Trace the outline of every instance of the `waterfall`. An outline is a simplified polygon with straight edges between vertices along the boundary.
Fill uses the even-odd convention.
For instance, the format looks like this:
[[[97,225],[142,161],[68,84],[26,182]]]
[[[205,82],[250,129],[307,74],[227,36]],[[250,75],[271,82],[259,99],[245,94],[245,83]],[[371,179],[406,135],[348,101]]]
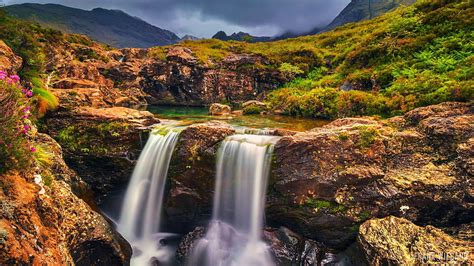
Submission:
[[[160,227],[163,200],[167,174],[169,165],[175,145],[178,139],[179,132],[172,128],[168,127],[162,127],[157,131],[152,132],[140,156],[127,189],[119,220],[118,231],[131,243],[133,250],[132,265],[150,265],[153,260],[157,260],[164,264],[174,256],[173,251],[161,243],[161,239],[167,234],[160,232]]]
[[[221,145],[218,156],[212,221],[209,226],[206,236],[197,242],[188,261],[189,265],[244,265],[248,266],[257,265],[274,265],[268,246],[261,239],[263,224],[266,188],[274,143],[278,140],[278,137],[261,135],[234,135],[226,139]]]

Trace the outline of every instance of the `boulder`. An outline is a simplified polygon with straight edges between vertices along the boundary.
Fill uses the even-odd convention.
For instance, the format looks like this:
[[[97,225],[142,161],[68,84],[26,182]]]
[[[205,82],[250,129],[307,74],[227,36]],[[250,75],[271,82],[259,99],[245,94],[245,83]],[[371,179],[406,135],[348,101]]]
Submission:
[[[474,117],[469,104],[442,104],[441,106],[430,107],[430,114],[425,117],[426,109],[421,108],[413,111],[403,117],[382,121],[367,118],[341,119],[311,131],[283,137],[276,145],[273,155],[274,159],[268,191],[266,216],[271,226],[283,225],[308,238],[314,239],[330,247],[342,250],[355,241],[359,224],[372,217],[384,217],[390,215],[402,217],[421,225],[432,225],[443,227],[467,223],[474,213],[466,199],[472,198],[473,185],[470,181],[471,158],[469,149],[473,135],[473,127],[466,121],[472,121]]]
[[[198,225],[206,225],[210,217],[212,209],[212,200],[214,193],[215,169],[216,155],[221,142],[228,136],[234,134],[235,130],[227,124],[220,122],[208,122],[208,123],[189,126],[181,132],[170,165],[168,175],[170,182],[169,196],[167,196],[164,210],[168,221],[167,226],[174,232],[184,233],[188,232]]]
[[[218,116],[226,115],[230,115],[232,111],[230,106],[222,104],[214,103],[210,106],[209,110],[209,114],[211,115]]]
[[[459,265],[468,264],[474,260],[474,242],[463,241],[452,237],[440,230],[432,226],[420,227],[405,219],[391,216],[381,219],[376,219],[370,220],[361,225],[357,242],[360,249],[370,265],[435,265]]]
[[[146,134],[142,133],[148,131],[148,127],[159,122],[152,114],[146,111],[140,111],[122,107],[102,108],[83,107],[66,111],[60,111],[46,117],[45,125],[49,134],[59,142],[64,149],[66,160],[72,169],[77,171],[86,182],[91,185],[98,200],[110,192],[113,188],[127,183],[130,177],[137,158],[146,140]]]

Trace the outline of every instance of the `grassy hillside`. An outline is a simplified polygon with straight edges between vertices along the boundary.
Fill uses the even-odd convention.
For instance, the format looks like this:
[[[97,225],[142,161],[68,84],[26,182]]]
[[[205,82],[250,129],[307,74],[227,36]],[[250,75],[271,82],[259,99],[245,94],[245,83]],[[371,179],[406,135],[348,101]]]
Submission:
[[[448,101],[469,101],[473,99],[474,87],[474,71],[472,67],[474,60],[474,2],[467,0],[421,0],[412,6],[404,7],[371,20],[346,25],[327,33],[275,42],[250,44],[239,42],[225,42],[217,40],[207,40],[191,42],[185,42],[179,45],[191,48],[201,61],[214,65],[231,53],[246,53],[259,54],[269,58],[273,64],[269,67],[282,70],[295,77],[293,81],[267,96],[267,100],[274,109],[279,109],[290,115],[331,118],[354,115],[376,115],[389,116],[405,112],[417,107]],[[165,48],[161,47],[152,49],[153,56],[163,57]]]

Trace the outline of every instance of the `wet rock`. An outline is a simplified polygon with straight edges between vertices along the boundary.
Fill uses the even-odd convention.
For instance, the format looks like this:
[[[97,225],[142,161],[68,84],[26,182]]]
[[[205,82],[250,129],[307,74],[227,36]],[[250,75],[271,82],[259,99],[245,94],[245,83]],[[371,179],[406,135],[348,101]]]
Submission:
[[[211,115],[218,116],[226,115],[230,115],[232,111],[230,106],[216,103],[214,103],[210,106],[209,110],[209,114]]]
[[[452,226],[468,222],[473,212],[466,199],[472,198],[473,185],[470,181],[470,138],[472,138],[472,126],[466,121],[472,121],[473,116],[467,104],[451,104],[448,108],[443,105],[429,108],[429,116],[422,115],[427,109],[415,110],[398,120],[382,121],[365,118],[345,119],[337,120],[324,127],[307,132],[284,137],[276,144],[271,178],[269,184],[267,203],[267,218],[271,225],[283,225],[308,238],[312,238],[332,248],[343,249],[355,241],[358,227],[362,222],[372,217],[384,217],[390,215],[403,217],[421,225]]]
[[[468,263],[474,259],[474,243],[456,239],[446,234],[440,230],[432,226],[420,227],[403,218],[389,217],[381,219],[376,219],[370,220],[361,225],[358,238],[358,244],[370,265],[410,265],[433,264],[463,264]]]
[[[184,264],[189,256],[190,256],[194,247],[194,243],[198,240],[204,237],[206,233],[206,231],[205,227],[196,227],[194,230],[184,236],[179,245],[176,254],[176,258],[179,263]]]
[[[0,71],[4,71],[11,75],[15,74],[20,68],[22,64],[22,58],[14,54],[14,53],[10,47],[5,44],[1,39],[0,42]]]
[[[111,265],[128,265],[131,257],[131,249],[129,245],[95,209],[86,203],[88,195],[88,187],[72,170],[68,168],[62,158],[62,152],[60,146],[48,136],[43,134],[39,134],[34,139],[35,143],[51,154],[50,163],[46,166],[41,166],[36,170],[32,169],[24,173],[11,173],[1,176],[1,185],[0,194],[2,209],[0,213],[0,224],[6,235],[5,242],[0,243],[0,264],[5,265],[98,265],[104,263]],[[34,181],[38,176],[44,185],[44,193],[39,193],[41,188]]]
[[[227,124],[219,122],[207,122],[209,123],[194,125],[190,126],[181,132],[175,151],[171,160],[168,176],[170,183],[169,193],[165,206],[165,210],[169,226],[173,231],[184,233],[188,232],[193,229],[196,225],[205,225],[210,217],[212,205],[212,200],[214,188],[216,154],[219,148],[220,143],[228,136],[234,133],[234,129]]]
[[[146,132],[148,127],[159,122],[151,113],[144,111],[139,111],[122,107],[96,109],[91,107],[84,107],[66,111],[60,111],[46,117],[45,123],[48,133],[60,143],[65,151],[65,158],[69,165],[80,174],[85,181],[90,184],[99,200],[115,187],[127,183],[130,177],[136,160],[146,140]]]

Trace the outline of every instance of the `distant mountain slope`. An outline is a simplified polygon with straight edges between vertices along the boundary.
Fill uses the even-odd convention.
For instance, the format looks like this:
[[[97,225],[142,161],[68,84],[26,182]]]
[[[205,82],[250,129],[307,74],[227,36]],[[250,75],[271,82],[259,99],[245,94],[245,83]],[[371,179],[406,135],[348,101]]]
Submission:
[[[243,32],[234,33],[230,35],[228,35],[223,31],[219,31],[211,38],[216,39],[218,39],[224,41],[234,40],[235,41],[242,41],[254,43],[255,42],[265,42],[270,41],[273,39],[270,37],[261,37],[253,36],[247,33]]]
[[[84,34],[98,41],[106,43],[118,48],[129,47],[136,47],[143,48],[155,46],[167,45],[176,43],[181,40],[177,35],[170,31],[161,29],[150,24],[136,17],[131,16],[122,11],[98,8],[88,11],[55,4],[19,4],[5,7],[6,11],[12,16],[24,19],[35,21],[46,26],[70,33],[75,33]]]
[[[329,25],[324,28],[324,31],[327,31],[339,26],[349,23],[373,18],[383,14],[401,5],[410,5],[417,1],[415,0],[352,0],[349,4]]]

